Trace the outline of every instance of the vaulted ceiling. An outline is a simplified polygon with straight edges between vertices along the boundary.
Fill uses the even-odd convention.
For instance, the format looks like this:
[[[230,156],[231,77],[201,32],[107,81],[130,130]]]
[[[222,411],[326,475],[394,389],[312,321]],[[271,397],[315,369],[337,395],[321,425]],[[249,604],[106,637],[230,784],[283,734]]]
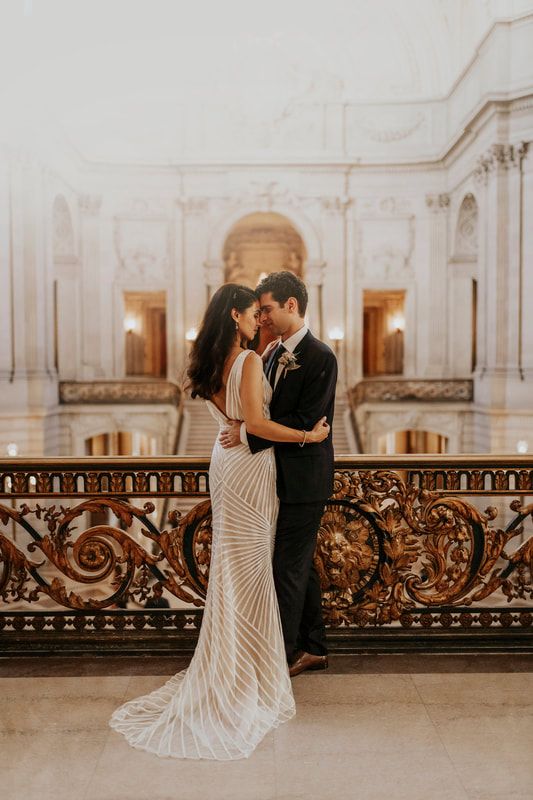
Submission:
[[[77,150],[90,161],[140,157],[169,160],[195,136],[196,128],[220,124],[228,115],[260,129],[263,124],[285,117],[295,105],[350,102],[383,103],[392,101],[415,102],[444,96],[476,51],[477,46],[496,19],[513,17],[533,8],[531,0],[275,0],[196,0],[21,0],[0,5],[0,99],[15,129],[17,125],[56,125]]]

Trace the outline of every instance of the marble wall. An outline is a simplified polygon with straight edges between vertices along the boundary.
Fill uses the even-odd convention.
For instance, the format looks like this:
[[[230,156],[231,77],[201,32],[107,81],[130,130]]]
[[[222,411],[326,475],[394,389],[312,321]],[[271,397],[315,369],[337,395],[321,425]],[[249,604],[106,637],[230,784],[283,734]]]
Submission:
[[[224,244],[234,225],[247,215],[270,211],[283,216],[301,237],[307,254],[303,272],[310,291],[310,324],[327,342],[330,330],[340,327],[346,336],[338,345],[343,386],[352,386],[362,378],[362,299],[365,289],[403,290],[405,295],[405,378],[474,378],[474,401],[437,410],[430,404],[385,409],[378,405],[366,408],[369,448],[375,450],[377,434],[412,427],[448,435],[450,451],[515,451],[517,440],[533,441],[533,318],[529,308],[533,284],[533,67],[527,59],[525,31],[533,32],[533,16],[497,26],[447,98],[414,106],[328,110],[328,130],[347,142],[303,159],[251,158],[245,163],[235,161],[143,166],[83,163],[61,154],[4,145],[0,150],[0,453],[13,441],[23,455],[82,454],[84,437],[109,429],[139,429],[157,435],[163,452],[171,448],[171,410],[144,409],[141,415],[125,406],[115,410],[68,408],[58,404],[58,380],[123,379],[125,370],[123,292],[128,291],[166,291],[169,380],[181,381],[187,354],[186,331],[198,325],[209,295],[224,280]],[[477,359],[472,373],[472,294],[475,280],[477,299]]]

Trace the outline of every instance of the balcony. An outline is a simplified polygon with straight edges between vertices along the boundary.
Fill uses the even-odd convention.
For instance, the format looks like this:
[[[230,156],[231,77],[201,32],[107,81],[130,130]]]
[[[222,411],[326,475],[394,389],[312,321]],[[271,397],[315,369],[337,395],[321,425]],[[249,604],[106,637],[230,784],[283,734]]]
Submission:
[[[351,401],[353,406],[359,406],[365,403],[398,402],[402,401],[439,402],[471,402],[473,398],[473,381],[469,379],[455,380],[447,380],[435,379],[425,380],[400,378],[393,376],[389,378],[369,379],[360,381],[351,391]]]
[[[324,609],[332,651],[342,653],[377,651],[533,650],[533,537],[531,533],[533,465],[532,456],[410,456],[380,457],[343,457],[336,462],[335,491],[324,511],[315,561],[321,579]],[[168,458],[11,459],[0,464],[0,642],[5,653],[168,652],[192,653],[199,629],[209,573],[211,517],[207,458]]]
[[[123,380],[95,381],[64,381],[59,383],[59,400],[61,404],[75,405],[92,404],[168,404],[175,406],[179,406],[182,393],[179,387],[173,383],[161,380],[134,379],[130,378]]]

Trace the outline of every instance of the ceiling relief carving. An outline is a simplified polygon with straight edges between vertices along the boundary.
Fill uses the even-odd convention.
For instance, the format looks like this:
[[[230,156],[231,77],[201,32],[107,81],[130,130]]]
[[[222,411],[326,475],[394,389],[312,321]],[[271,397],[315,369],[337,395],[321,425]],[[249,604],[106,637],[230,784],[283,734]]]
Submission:
[[[97,60],[73,59],[57,10],[50,9],[40,17],[40,36],[31,41],[21,31],[18,10],[1,10],[0,25],[14,32],[0,52],[4,75],[17,62],[17,85],[6,89],[3,108],[11,143],[19,141],[21,129],[42,140],[51,134],[72,147],[88,162],[171,166],[182,163],[240,158],[274,161],[281,155],[298,159],[339,156],[355,159],[390,158],[394,154],[437,157],[457,131],[447,129],[449,120],[457,130],[485,99],[488,86],[501,103],[518,100],[531,75],[526,53],[514,45],[529,37],[532,23],[523,12],[532,5],[525,0],[446,0],[379,0],[337,0],[329,4],[270,0],[262,22],[230,5],[211,2],[207,15],[201,4],[184,15],[178,3],[164,3],[154,30],[154,14],[146,3],[125,21],[119,4],[88,4],[87,23],[79,32],[80,50],[89,52],[96,31],[106,31],[106,43]],[[506,52],[515,54],[507,65]]]
[[[114,244],[119,266],[119,270],[121,279],[141,283],[167,280],[169,271],[169,226],[166,220],[148,220],[122,219],[115,219],[114,236]]]
[[[230,232],[225,242],[223,251],[224,269],[224,278],[226,282],[243,283],[252,286],[257,285],[263,273],[286,269],[302,277],[306,253],[304,244],[300,235],[286,218],[279,214],[260,212],[246,216],[236,224]]]
[[[422,139],[427,120],[427,114],[407,109],[400,108],[384,110],[374,107],[362,111],[353,106],[348,112],[348,142],[355,142],[362,137],[373,143],[382,144],[390,144],[413,138],[415,134],[419,133],[418,140]]]

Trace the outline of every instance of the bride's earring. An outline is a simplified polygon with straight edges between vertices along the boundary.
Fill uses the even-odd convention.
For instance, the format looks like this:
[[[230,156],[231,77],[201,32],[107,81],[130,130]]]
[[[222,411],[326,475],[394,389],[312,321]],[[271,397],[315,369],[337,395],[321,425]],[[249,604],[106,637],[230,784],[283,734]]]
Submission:
[[[237,320],[235,323],[235,330],[238,331],[239,331],[239,326]]]

